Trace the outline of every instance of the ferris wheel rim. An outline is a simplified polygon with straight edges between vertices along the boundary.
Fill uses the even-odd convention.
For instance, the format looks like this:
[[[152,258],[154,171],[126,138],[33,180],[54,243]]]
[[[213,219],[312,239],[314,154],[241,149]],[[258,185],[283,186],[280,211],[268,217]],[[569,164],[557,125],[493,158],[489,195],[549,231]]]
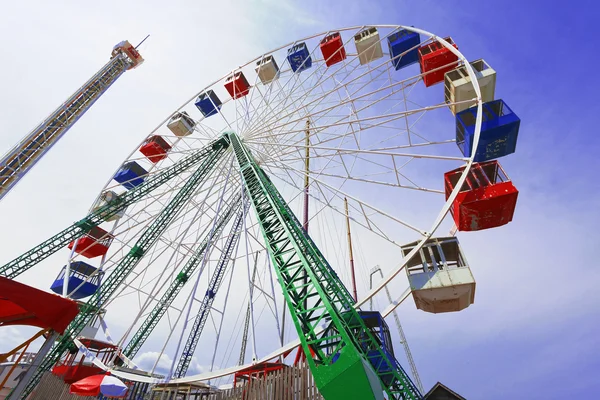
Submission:
[[[399,25],[362,25],[332,30],[308,36],[296,40],[265,53],[238,67],[233,69],[222,77],[214,81],[195,94],[162,121],[136,146],[125,160],[130,160],[144,142],[166,124],[172,116],[194,101],[198,96],[225,79],[232,73],[257,61],[268,55],[301,41],[313,39],[334,32],[339,32],[362,29],[367,27],[386,28],[395,30],[402,29],[421,34],[432,40],[437,40],[447,49],[456,55],[465,68],[473,85],[474,90],[477,96],[476,103],[477,110],[473,140],[473,147],[477,147],[480,137],[482,118],[482,99],[478,80],[470,63],[459,50],[450,45],[447,41],[440,37],[427,31],[409,26]],[[429,230],[424,233],[416,246],[403,259],[402,263],[384,276],[382,280],[356,302],[355,308],[359,308],[371,299],[391,282],[404,268],[409,259],[421,249],[427,240],[431,238],[437,230],[448,213],[474,162],[474,154],[471,154],[466,160],[463,171],[459,179]],[[274,354],[280,355],[289,349],[293,349],[299,344],[299,340],[295,340],[271,353],[268,357]],[[384,317],[390,314],[401,302],[393,301],[381,312]],[[109,187],[115,173],[113,173],[90,208],[99,200],[105,190]],[[184,382],[198,380],[196,375],[172,381],[176,382]],[[245,366],[227,368],[228,374],[241,370]],[[223,102],[223,106],[234,99],[230,98]],[[206,118],[202,117],[194,120],[200,121]],[[115,172],[121,168],[121,163]],[[211,377],[218,377],[213,373]],[[200,380],[212,379],[208,377]],[[390,35],[393,31],[385,36]],[[156,164],[151,167],[155,168]]]
[[[366,28],[369,27],[395,29],[393,30],[403,29],[428,36],[430,39],[437,40],[447,49],[457,56],[463,63],[472,82],[477,83],[473,85],[478,98],[477,103],[477,115],[479,116],[481,112],[481,93],[478,81],[474,72],[470,64],[460,51],[447,43],[444,39],[430,32],[412,26],[402,25],[377,24],[371,25],[359,25],[330,30],[307,36],[288,43],[266,52],[255,58],[231,70],[224,75],[208,84],[179,106],[176,110],[172,112],[164,119],[146,136],[142,139],[124,160],[129,160],[146,140],[164,126],[167,121],[174,115],[196,99],[200,95],[218,83],[225,80],[231,73],[241,69],[271,54],[293,45],[298,42],[312,39],[326,35],[331,32],[340,32]],[[474,144],[478,144],[481,123],[475,126],[474,140]],[[120,169],[121,163],[104,185],[103,189],[108,188],[114,174]],[[92,204],[100,198],[102,191],[101,191]],[[234,100],[230,98],[224,101],[223,104]],[[199,121],[205,119],[204,116],[196,120]],[[470,160],[474,159],[471,155]],[[386,37],[391,34],[390,32]],[[91,211],[92,207],[88,210]]]

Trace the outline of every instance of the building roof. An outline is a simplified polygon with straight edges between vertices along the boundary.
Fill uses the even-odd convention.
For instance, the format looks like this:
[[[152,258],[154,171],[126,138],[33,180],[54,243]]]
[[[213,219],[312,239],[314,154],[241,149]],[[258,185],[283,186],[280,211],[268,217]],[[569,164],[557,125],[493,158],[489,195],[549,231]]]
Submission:
[[[439,395],[445,394],[444,400],[445,399],[465,400],[467,399],[460,395],[441,383],[442,382],[437,382],[425,395],[423,398],[426,400],[430,399],[433,400],[437,399]],[[449,397],[449,395],[453,397]]]

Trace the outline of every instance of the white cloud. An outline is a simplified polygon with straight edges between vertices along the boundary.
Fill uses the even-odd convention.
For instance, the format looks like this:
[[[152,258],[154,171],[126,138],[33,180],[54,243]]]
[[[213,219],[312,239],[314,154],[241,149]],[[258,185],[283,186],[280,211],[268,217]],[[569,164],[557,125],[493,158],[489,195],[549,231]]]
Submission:
[[[156,370],[164,373],[168,373],[171,368],[173,361],[167,354],[161,354],[158,352],[145,352],[135,357],[133,361],[142,369],[147,371],[151,371],[156,363]]]

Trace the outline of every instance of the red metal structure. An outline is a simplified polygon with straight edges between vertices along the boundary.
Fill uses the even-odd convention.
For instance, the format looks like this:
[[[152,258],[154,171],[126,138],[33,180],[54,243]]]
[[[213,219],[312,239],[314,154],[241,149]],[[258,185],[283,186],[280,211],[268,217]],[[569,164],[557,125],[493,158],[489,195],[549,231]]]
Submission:
[[[512,220],[518,195],[518,191],[497,161],[495,160],[482,163],[474,163],[465,181],[450,210],[459,231],[474,231],[492,228],[504,225]],[[444,174],[446,199],[448,199],[465,167],[461,167]]]
[[[240,382],[248,381],[250,385],[251,380],[263,379],[270,374],[288,367],[287,365],[280,362],[262,362],[264,363],[259,363],[245,369],[239,371],[235,373],[234,378],[234,388]]]
[[[160,136],[154,135],[147,139],[145,143],[140,147],[139,151],[147,157],[152,163],[156,163],[163,159],[167,157],[167,154],[171,148],[167,141]]]
[[[54,294],[48,293],[0,276],[0,327],[11,325],[24,325],[33,326],[41,328],[49,328],[61,334],[79,312],[78,304],[73,301]]]
[[[77,245],[74,251],[88,258],[92,258],[105,255],[113,239],[113,236],[103,229],[98,227],[94,227],[85,236],[81,237],[77,240]],[[76,241],[72,241],[68,246],[69,249],[73,249]]]
[[[320,46],[325,62],[328,67],[342,61],[346,58],[346,53],[339,31],[326,36],[327,37],[321,40]]]
[[[240,98],[247,95],[250,89],[250,85],[242,72],[239,71],[229,76],[226,80],[225,87],[233,99]]]
[[[423,80],[426,87],[428,87],[443,81],[445,73],[454,69],[458,66],[458,57],[448,49],[442,45],[439,41],[435,41],[435,42],[424,45],[419,48],[418,51],[420,70],[423,75],[424,73]],[[459,48],[457,46],[453,41],[451,37],[447,37],[443,39],[457,49]]]
[[[98,374],[104,374],[103,370],[89,362],[84,362],[86,357],[78,352],[68,353],[65,358],[57,363],[52,370],[53,374],[60,377],[66,383],[70,384],[90,376]],[[117,345],[90,338],[79,338],[82,344],[101,361],[106,364],[113,359],[116,352],[120,351]],[[80,357],[78,361],[78,356]]]
[[[111,59],[119,55],[120,51],[121,52],[125,53],[128,58],[133,62],[128,66],[127,71],[135,68],[144,62],[144,60],[139,53],[135,47],[131,45],[129,41],[126,40],[121,42],[114,46],[111,56]]]

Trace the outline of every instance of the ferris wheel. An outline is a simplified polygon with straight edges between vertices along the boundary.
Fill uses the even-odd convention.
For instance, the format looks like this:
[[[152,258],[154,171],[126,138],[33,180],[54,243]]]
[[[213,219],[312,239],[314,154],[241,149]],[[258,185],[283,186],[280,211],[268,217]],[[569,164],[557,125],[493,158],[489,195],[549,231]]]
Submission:
[[[89,297],[90,317],[78,326],[84,327],[101,308],[119,333],[117,341],[130,360],[147,350],[172,355],[168,379],[217,381],[251,364],[285,356],[301,344],[314,376],[322,365],[341,365],[350,342],[367,358],[391,398],[419,398],[419,392],[399,364],[396,376],[382,359],[394,354],[389,337],[369,327],[373,320],[386,330],[385,319],[411,294],[418,309],[433,313],[463,310],[474,302],[475,281],[454,232],[475,231],[503,225],[511,221],[518,193],[496,159],[515,151],[519,120],[503,100],[495,99],[496,72],[483,60],[467,61],[451,38],[442,38],[414,27],[383,25],[350,27],[306,37],[266,53],[234,69],[196,93],[145,137],[111,176],[90,210],[97,218],[79,235],[71,235],[67,264],[52,287],[58,293],[79,299]],[[371,358],[358,332],[367,327],[382,349]],[[381,265],[384,279],[368,288],[370,269]],[[338,389],[323,379],[321,391],[335,394]],[[367,309],[374,300],[377,306],[370,315]]]

